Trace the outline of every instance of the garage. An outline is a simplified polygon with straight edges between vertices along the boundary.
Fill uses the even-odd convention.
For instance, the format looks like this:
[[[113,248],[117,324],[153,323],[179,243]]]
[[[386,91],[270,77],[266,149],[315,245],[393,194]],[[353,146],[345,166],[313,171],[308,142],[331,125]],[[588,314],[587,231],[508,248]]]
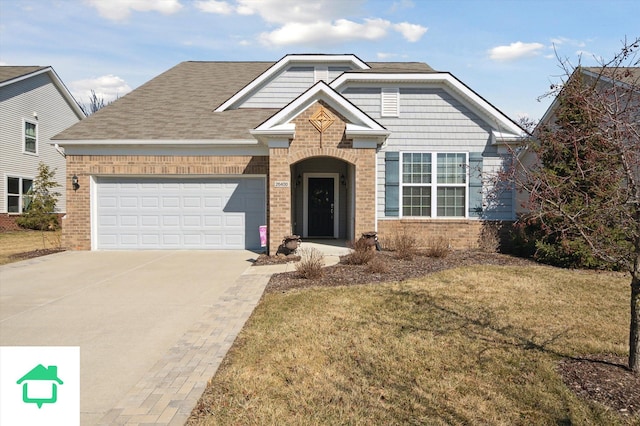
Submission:
[[[259,227],[266,224],[266,199],[265,179],[261,177],[197,178],[157,178],[97,177],[95,181],[95,202],[93,212],[93,234],[92,245],[95,249],[104,250],[213,249],[224,250],[260,248]]]

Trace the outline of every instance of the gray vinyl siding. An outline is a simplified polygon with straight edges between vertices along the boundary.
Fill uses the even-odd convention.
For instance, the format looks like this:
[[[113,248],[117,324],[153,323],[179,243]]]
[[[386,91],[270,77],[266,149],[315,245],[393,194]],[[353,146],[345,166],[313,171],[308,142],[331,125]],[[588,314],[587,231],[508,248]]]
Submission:
[[[382,150],[377,154],[378,174],[377,212],[379,218],[385,218],[385,187],[384,183],[385,171],[385,151],[467,152],[481,152],[484,160],[483,173],[498,171],[502,160],[497,151],[497,147],[491,144],[491,127],[468,107],[442,88],[422,88],[400,87],[400,116],[396,118],[392,117],[381,117],[381,87],[351,87],[342,92],[342,95],[389,130],[391,134]],[[490,196],[488,185],[484,190],[486,195],[483,201],[484,210],[479,217],[494,220],[507,220],[513,218],[513,191],[500,191],[496,199]]]
[[[289,68],[266,83],[239,107],[242,108],[281,108],[285,106],[314,84],[314,67],[308,67],[294,66]]]
[[[285,106],[316,83],[315,78],[315,69],[314,65],[303,66],[291,66],[265,83],[261,87],[239,106],[239,108],[282,108]],[[344,72],[353,69],[349,66],[328,66],[329,83]]]
[[[46,72],[7,86],[0,88],[0,213],[7,213],[7,196],[6,192],[7,176],[34,179],[37,175],[38,164],[42,161],[56,170],[55,180],[64,185],[67,174],[64,157],[49,143],[51,137],[79,121],[79,119]],[[37,123],[37,155],[23,153],[23,120]],[[61,186],[56,190],[62,194],[58,197],[57,212],[66,212],[66,190]],[[37,119],[32,115],[37,112]]]

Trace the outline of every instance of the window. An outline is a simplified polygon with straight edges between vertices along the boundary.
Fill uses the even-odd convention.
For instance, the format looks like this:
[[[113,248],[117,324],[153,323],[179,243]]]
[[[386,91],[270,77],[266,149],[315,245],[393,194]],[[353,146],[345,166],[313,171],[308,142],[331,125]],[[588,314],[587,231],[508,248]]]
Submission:
[[[36,154],[37,152],[37,124],[24,120],[24,152]]]
[[[24,178],[12,177],[7,177],[7,213],[20,213],[24,211],[28,208],[30,201],[29,191],[32,190],[33,180]]]
[[[403,153],[402,158],[402,215],[418,217],[465,217],[467,193],[467,153],[440,153],[436,154],[426,153]],[[436,162],[436,172],[431,171],[434,158]]]

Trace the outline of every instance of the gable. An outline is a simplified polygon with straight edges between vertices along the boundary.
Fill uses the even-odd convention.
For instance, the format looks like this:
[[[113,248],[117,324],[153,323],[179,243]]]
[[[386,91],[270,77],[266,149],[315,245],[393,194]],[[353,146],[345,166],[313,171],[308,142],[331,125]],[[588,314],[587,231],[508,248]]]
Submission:
[[[255,137],[264,142],[270,139],[288,140],[294,137],[295,131],[294,119],[307,110],[315,103],[320,103],[329,107],[337,114],[342,117],[346,124],[346,135],[350,138],[360,138],[375,139],[381,144],[390,133],[384,127],[332,89],[324,82],[320,81],[281,110],[251,132]]]
[[[276,74],[266,81],[237,106],[237,108],[282,108],[302,93],[319,81],[324,81],[328,83],[344,72],[352,70],[354,66],[347,63],[343,65],[339,64],[329,65],[296,63]]]
[[[335,78],[347,70],[359,70],[366,69],[370,67],[354,55],[287,55],[218,107],[217,112],[244,107],[275,108],[281,108],[318,81]]]
[[[456,120],[452,115],[458,115],[457,119],[468,123],[475,122],[488,130],[493,143],[520,142],[524,131],[513,121],[496,108],[449,73],[415,73],[387,74],[369,72],[365,73],[345,73],[331,83],[331,87],[363,109],[366,113],[386,126],[392,118],[394,123],[405,123],[425,120],[428,116],[419,114],[433,113],[445,118]],[[459,133],[459,129],[453,127],[449,129],[442,128],[441,132]]]

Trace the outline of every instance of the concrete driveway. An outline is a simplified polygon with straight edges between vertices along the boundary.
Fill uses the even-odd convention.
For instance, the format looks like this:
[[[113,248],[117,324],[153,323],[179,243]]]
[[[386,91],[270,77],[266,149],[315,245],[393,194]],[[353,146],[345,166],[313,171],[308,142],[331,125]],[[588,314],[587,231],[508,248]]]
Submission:
[[[269,276],[249,272],[250,260],[257,255],[248,251],[138,251],[134,252],[66,252],[0,267],[0,345],[7,346],[79,346],[81,357],[81,424],[122,424],[127,423],[182,424],[261,296]]]

